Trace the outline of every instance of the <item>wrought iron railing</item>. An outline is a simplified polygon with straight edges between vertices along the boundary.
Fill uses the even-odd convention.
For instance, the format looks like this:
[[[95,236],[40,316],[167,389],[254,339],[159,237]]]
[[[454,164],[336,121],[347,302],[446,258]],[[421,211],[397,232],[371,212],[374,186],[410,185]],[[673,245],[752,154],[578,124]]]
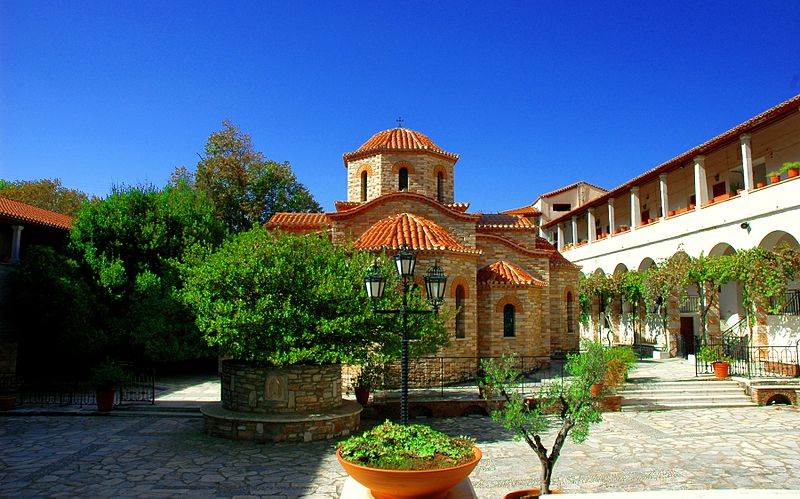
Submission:
[[[784,297],[784,304],[780,311],[774,315],[800,315],[800,290],[788,290]],[[774,310],[775,306],[775,300],[773,299],[771,304]]]
[[[423,357],[409,360],[409,385],[411,389],[411,396],[445,396],[445,390],[477,390],[476,381],[482,359],[494,358],[499,360],[499,357],[457,356]],[[516,368],[522,373],[521,386],[523,391],[544,380],[562,377],[566,375],[564,368],[569,351],[551,356],[515,356]],[[381,390],[386,391],[396,390],[400,385],[400,363],[385,364]]]
[[[81,380],[55,380],[51,378],[27,379],[12,373],[0,373],[0,394],[5,393],[16,395],[18,405],[34,405],[43,406],[47,405],[70,406],[90,406],[96,404],[95,386],[89,382]],[[129,375],[115,395],[115,405],[128,402],[135,403],[155,403],[155,369],[148,369]]]
[[[725,355],[731,359],[730,366],[730,375],[750,378],[767,377],[800,377],[800,349],[799,344],[779,346],[750,346],[746,336],[738,337],[723,338],[719,341],[708,342],[706,346],[713,348],[720,348]],[[713,374],[714,370],[711,363],[703,362],[696,358],[696,374]],[[698,342],[697,349],[702,346]]]
[[[696,313],[700,311],[700,300],[698,296],[687,296],[684,302],[679,306],[680,313]]]

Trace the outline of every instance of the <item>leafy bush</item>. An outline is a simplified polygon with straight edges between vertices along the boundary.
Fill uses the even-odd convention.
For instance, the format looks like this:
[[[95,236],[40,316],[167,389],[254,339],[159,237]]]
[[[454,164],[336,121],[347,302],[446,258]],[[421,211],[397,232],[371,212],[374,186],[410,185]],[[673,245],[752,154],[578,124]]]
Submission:
[[[463,436],[452,437],[423,425],[399,425],[388,421],[358,436],[351,437],[339,444],[342,458],[355,464],[368,467],[393,470],[420,470],[449,468],[467,463],[474,459],[474,439]]]
[[[725,355],[723,348],[719,344],[714,346],[704,346],[699,349],[697,356],[699,360],[706,363],[723,362],[731,363],[734,360],[729,356]]]
[[[119,364],[112,360],[107,360],[91,370],[92,378],[92,382],[98,390],[115,390],[119,388],[128,377],[128,372]]]
[[[627,346],[617,346],[605,350],[605,357],[607,366],[607,370],[605,378],[606,385],[612,388],[620,385],[625,382],[628,373],[636,363],[637,357],[631,348]]]

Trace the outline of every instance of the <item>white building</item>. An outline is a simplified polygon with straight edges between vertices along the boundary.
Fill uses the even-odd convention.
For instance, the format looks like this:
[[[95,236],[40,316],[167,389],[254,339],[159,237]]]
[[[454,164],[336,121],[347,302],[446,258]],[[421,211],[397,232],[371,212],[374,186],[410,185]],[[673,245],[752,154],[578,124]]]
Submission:
[[[770,173],[781,168],[784,163],[800,161],[800,94],[587,202],[579,207],[543,223],[541,229],[569,260],[581,266],[584,273],[600,271],[610,274],[630,269],[644,270],[657,261],[665,259],[680,251],[692,255],[720,255],[758,246],[769,249],[784,241],[797,248],[800,237],[800,177],[791,176],[796,172],[782,172],[778,178],[769,179]],[[796,280],[790,286],[789,304],[783,315],[767,317],[766,325],[759,326],[759,341],[773,345],[795,345],[800,338],[800,286]],[[736,282],[721,288],[718,312],[722,331],[738,322],[743,313]],[[681,311],[680,335],[688,340],[698,331],[696,314],[686,304]],[[675,355],[674,344],[670,348]]]

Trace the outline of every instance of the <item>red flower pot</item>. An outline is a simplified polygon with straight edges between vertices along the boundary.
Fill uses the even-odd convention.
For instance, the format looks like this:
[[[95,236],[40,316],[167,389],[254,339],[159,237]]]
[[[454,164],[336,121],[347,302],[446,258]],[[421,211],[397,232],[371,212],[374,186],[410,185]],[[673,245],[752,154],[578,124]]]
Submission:
[[[798,176],[799,174],[800,176],[800,169],[796,168],[791,168],[789,169],[788,170],[788,178],[793,178]]]
[[[97,411],[102,412],[108,412],[113,409],[115,394],[115,390],[101,389],[97,389],[96,394]]]
[[[780,182],[780,176],[770,176],[770,182],[773,184]]]
[[[9,396],[0,396],[0,411],[9,411],[13,409],[16,402],[16,398],[13,394]]]
[[[370,391],[369,389],[360,387],[355,387],[354,391],[357,402],[363,406],[367,405],[369,399]]]
[[[756,183],[756,188],[763,188],[765,186],[765,182],[761,182],[761,181]]]
[[[602,392],[604,388],[604,384],[603,382],[599,382],[599,383],[592,384],[590,388],[590,392],[593,397],[599,397]]]
[[[468,477],[483,456],[479,448],[474,447],[474,460],[459,466],[437,470],[410,471],[400,470],[386,470],[361,466],[344,460],[341,456],[341,449],[337,450],[336,456],[343,469],[356,481],[369,489],[374,499],[405,498],[444,498],[449,490]]]
[[[730,364],[726,362],[712,362],[712,366],[714,369],[716,378],[727,378],[729,375]]]

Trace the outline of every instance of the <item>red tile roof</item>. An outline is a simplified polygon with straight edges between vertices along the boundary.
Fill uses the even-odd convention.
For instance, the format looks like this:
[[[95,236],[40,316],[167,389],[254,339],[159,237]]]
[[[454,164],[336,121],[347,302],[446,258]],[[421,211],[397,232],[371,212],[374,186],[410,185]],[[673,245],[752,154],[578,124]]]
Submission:
[[[475,221],[480,218],[480,215],[462,212],[451,207],[451,205],[441,203],[433,198],[423,194],[405,191],[384,194],[364,203],[358,203],[358,205],[345,211],[329,212],[325,214],[332,220],[341,220],[353,218],[374,208],[389,202],[395,201],[407,203],[416,202],[425,204],[437,210],[443,214],[453,219],[463,221]]]
[[[523,216],[500,213],[496,213],[494,214],[482,214],[477,224],[477,229],[534,229],[535,225],[527,218]]]
[[[423,134],[406,128],[394,128],[379,132],[366,141],[358,150],[344,154],[343,159],[346,168],[348,162],[352,160],[371,156],[375,154],[390,152],[406,152],[411,151],[418,152],[422,151],[431,153],[454,161],[458,161],[459,155],[447,152],[440,148],[429,138]]]
[[[556,195],[581,185],[586,185],[604,192],[609,192],[605,189],[597,186],[584,181],[579,181],[541,195],[536,199],[539,199]]]
[[[39,225],[67,230],[72,229],[72,218],[66,215],[44,209],[31,205],[2,197],[0,197],[0,218],[9,219],[20,224],[31,223]]]
[[[445,203],[445,207],[446,206],[455,211],[457,211],[463,213],[469,208],[470,204],[469,202],[455,202],[451,203]]]
[[[279,212],[274,214],[266,224],[266,228],[271,229],[280,229],[293,232],[297,231],[318,230],[327,227],[330,222],[325,213],[299,213]]]
[[[641,185],[653,179],[657,178],[659,174],[673,170],[679,167],[696,156],[707,154],[733,140],[737,140],[740,135],[751,132],[756,129],[764,126],[775,120],[780,119],[793,112],[797,112],[800,104],[800,94],[787,100],[721,134],[647,171],[587,203],[548,222],[542,226],[548,228],[570,218],[576,214],[589,208],[606,204],[608,200],[636,185]]]
[[[477,279],[479,283],[492,284],[531,285],[542,287],[547,286],[544,281],[535,278],[518,266],[503,260],[497,262],[486,266],[478,270]]]
[[[416,250],[443,250],[461,253],[481,254],[480,250],[467,247],[459,243],[444,229],[433,221],[411,213],[402,213],[381,219],[364,232],[354,244],[355,248],[374,250],[381,249],[398,250],[403,244],[407,244]]]
[[[355,208],[361,206],[364,202],[342,201],[335,201],[335,208],[337,212],[347,211]]]
[[[538,210],[531,204],[518,208],[508,210],[499,212],[503,214],[515,215],[528,216],[528,217],[541,215],[541,212]]]

